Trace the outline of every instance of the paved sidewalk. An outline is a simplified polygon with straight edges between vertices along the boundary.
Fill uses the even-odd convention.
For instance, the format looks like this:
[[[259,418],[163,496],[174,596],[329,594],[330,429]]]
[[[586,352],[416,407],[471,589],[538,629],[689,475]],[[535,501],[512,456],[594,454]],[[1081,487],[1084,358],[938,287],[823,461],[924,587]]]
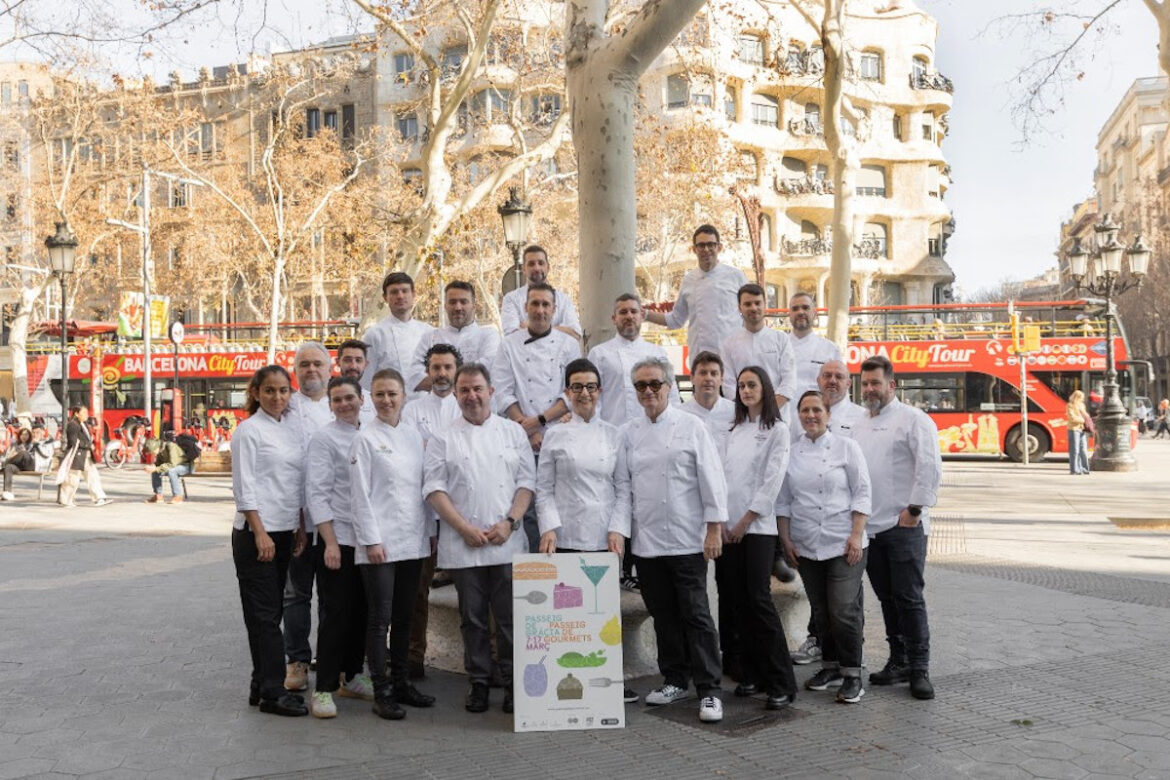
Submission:
[[[424,687],[439,696],[439,706],[393,723],[375,719],[364,702],[340,700],[337,720],[282,719],[260,714],[246,704],[247,649],[227,540],[231,511],[226,480],[192,482],[192,499],[181,506],[143,505],[148,480],[141,472],[102,473],[115,505],[68,510],[24,501],[0,504],[0,755],[0,777],[254,777],[258,776],[491,778],[672,777],[1170,777],[1170,668],[1163,659],[1170,642],[1170,530],[1121,530],[1107,517],[1170,518],[1166,495],[1170,443],[1142,441],[1140,473],[1072,477],[1058,460],[1023,468],[993,461],[948,461],[927,571],[937,700],[918,703],[905,690],[870,687],[859,706],[836,705],[829,694],[803,692],[791,712],[776,717],[727,693],[727,719],[718,727],[700,726],[694,700],[659,711],[633,704],[623,731],[514,735],[493,691],[493,712],[474,717],[461,709],[465,683],[460,676],[432,672]],[[871,668],[885,662],[880,616],[872,597],[867,600],[867,650]],[[643,693],[657,681],[644,679],[635,685]],[[801,667],[801,681],[815,670]]]

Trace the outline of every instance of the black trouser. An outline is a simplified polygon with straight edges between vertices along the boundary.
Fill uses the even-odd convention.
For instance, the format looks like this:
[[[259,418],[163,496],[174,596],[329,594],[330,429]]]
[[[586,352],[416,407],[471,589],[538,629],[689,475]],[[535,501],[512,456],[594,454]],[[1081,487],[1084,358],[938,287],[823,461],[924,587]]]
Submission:
[[[310,644],[312,595],[318,560],[312,544],[314,537],[310,534],[308,547],[299,556],[293,556],[290,561],[283,595],[284,613],[283,637],[288,662],[302,662],[307,664],[313,659],[313,652]],[[324,608],[319,596],[318,613],[318,624],[322,621]]]
[[[409,655],[408,662],[412,665],[416,664],[420,667],[424,665],[427,647],[427,633],[429,621],[429,595],[437,564],[437,554],[433,553],[428,557],[420,560],[419,579],[410,627]],[[367,588],[368,603],[372,605],[374,601]]]
[[[929,631],[926,606],[923,593],[927,539],[923,527],[919,524],[913,527],[895,526],[872,537],[868,551],[867,570],[872,587],[881,604],[891,661],[909,666],[916,670],[927,670],[929,666]]]
[[[322,606],[322,613],[318,631],[318,649],[316,691],[335,692],[340,686],[340,675],[344,672],[347,682],[362,672],[366,648],[367,604],[361,574],[354,562],[354,547],[339,544],[341,563],[338,569],[330,569],[324,564],[325,542],[319,537],[313,553],[316,558],[318,593]]]
[[[741,640],[742,635],[738,613],[745,603],[740,596],[740,584],[735,579],[742,574],[742,551],[738,550],[739,545],[724,545],[724,551],[733,546],[737,548],[733,555],[736,559],[734,563],[727,561],[724,556],[716,559],[715,572],[718,606],[718,631],[723,671],[742,682],[756,682],[749,674],[745,667],[744,652]]]
[[[716,561],[717,578],[722,568],[729,589],[728,600],[734,605],[735,629],[739,638],[750,639],[741,643],[743,676],[741,681],[758,685],[771,696],[796,695],[797,687],[783,626],[771,595],[771,575],[777,536],[762,534],[746,534],[740,542],[724,545],[722,555]],[[721,617],[724,602],[723,585],[719,585]]]
[[[844,556],[820,561],[802,557],[798,559],[800,573],[803,581],[822,650],[822,665],[827,668],[839,667],[845,676],[861,676],[864,621],[862,603],[862,584],[868,553],[866,548],[859,563],[850,566]]]
[[[251,688],[266,700],[275,700],[284,695],[284,647],[280,626],[283,608],[282,594],[293,543],[293,531],[269,532],[276,548],[273,560],[261,563],[257,558],[258,552],[252,531],[246,528],[232,531],[232,548],[252,662]]]
[[[366,652],[375,691],[380,697],[392,685],[407,683],[412,620],[420,587],[420,573],[427,558],[358,566],[365,589],[368,612],[365,637]],[[389,655],[389,674],[387,674],[387,655]]]
[[[465,668],[471,683],[489,684],[492,670],[490,615],[495,619],[498,666],[505,688],[511,688],[513,672],[512,564],[496,565],[448,569],[457,589],[465,656]]]
[[[642,597],[653,620],[657,643],[659,667],[666,683],[682,688],[688,687],[689,680],[693,678],[700,697],[720,689],[721,665],[716,628],[711,616],[706,588],[707,564],[701,552],[685,555],[636,558]]]

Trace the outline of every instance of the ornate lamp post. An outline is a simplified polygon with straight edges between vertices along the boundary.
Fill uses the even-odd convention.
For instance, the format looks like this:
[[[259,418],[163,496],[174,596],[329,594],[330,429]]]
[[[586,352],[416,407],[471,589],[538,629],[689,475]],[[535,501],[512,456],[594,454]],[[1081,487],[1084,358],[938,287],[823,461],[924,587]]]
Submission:
[[[1097,442],[1091,461],[1091,469],[1107,471],[1136,471],[1137,463],[1130,448],[1131,419],[1120,398],[1114,352],[1114,313],[1112,298],[1141,285],[1147,272],[1151,252],[1138,236],[1128,248],[1117,241],[1118,226],[1107,216],[1094,229],[1093,246],[1087,252],[1077,240],[1068,256],[1070,274],[1078,291],[1082,290],[1105,299],[1106,339],[1106,367],[1103,403],[1096,418]],[[1122,278],[1122,255],[1127,259],[1128,277]]]
[[[65,222],[56,222],[56,233],[45,239],[45,245],[48,251],[51,269],[58,277],[60,281],[60,354],[62,377],[61,393],[62,415],[62,436],[67,419],[69,401],[68,390],[69,367],[67,349],[67,313],[66,309],[67,293],[67,276],[74,271],[76,247],[79,243]]]
[[[513,256],[513,265],[505,274],[502,284],[502,289],[505,294],[523,286],[523,270],[521,266],[521,251],[526,242],[532,211],[530,204],[522,202],[519,187],[510,187],[508,200],[498,208],[503,224],[506,243]]]

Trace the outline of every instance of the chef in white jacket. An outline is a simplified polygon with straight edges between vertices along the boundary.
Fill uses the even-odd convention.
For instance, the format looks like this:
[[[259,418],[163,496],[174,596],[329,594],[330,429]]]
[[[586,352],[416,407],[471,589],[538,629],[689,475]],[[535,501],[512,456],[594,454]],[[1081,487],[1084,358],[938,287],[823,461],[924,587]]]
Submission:
[[[787,334],[767,326],[764,315],[766,298],[764,289],[755,283],[742,286],[738,292],[738,301],[743,327],[731,333],[720,346],[720,355],[724,362],[724,397],[734,398],[736,380],[740,371],[749,366],[759,366],[767,371],[776,394],[777,402],[782,411],[796,392],[796,368],[794,354]]]
[[[499,668],[505,684],[504,712],[512,712],[512,615],[511,562],[514,554],[528,552],[528,542],[520,526],[535,489],[535,463],[528,439],[520,425],[491,413],[492,390],[490,370],[481,364],[465,363],[456,374],[455,391],[462,415],[433,436],[426,449],[423,494],[444,524],[438,543],[438,566],[451,574],[458,592],[466,669],[471,683],[465,706],[469,712],[485,712],[489,704],[489,681],[492,665],[490,646],[489,613],[495,618]]]
[[[365,590],[369,613],[364,639],[375,693],[374,714],[395,721],[406,716],[401,704],[417,707],[431,707],[436,699],[417,690],[408,679],[408,648],[421,570],[435,543],[436,525],[422,498],[424,446],[418,431],[400,419],[407,396],[402,375],[391,369],[385,369],[372,376],[372,393],[378,416],[353,439],[346,463],[350,473],[356,561]]]

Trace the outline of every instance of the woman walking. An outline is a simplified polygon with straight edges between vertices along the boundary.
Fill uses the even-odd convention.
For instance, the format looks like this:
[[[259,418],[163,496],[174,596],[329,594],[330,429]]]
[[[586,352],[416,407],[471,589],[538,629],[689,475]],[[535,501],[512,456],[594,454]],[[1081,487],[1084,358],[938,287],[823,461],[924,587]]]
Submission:
[[[1068,432],[1069,469],[1072,475],[1090,474],[1087,444],[1087,436],[1093,432],[1093,422],[1085,406],[1083,390],[1074,390],[1070,396],[1065,412]]]
[[[297,430],[284,420],[291,392],[289,373],[281,366],[269,365],[256,372],[248,384],[247,419],[237,427],[231,442],[233,489],[237,512],[233,525],[232,548],[252,662],[249,703],[263,712],[285,716],[303,716],[309,713],[302,697],[284,690],[285,662],[281,622],[283,615],[283,593],[295,530],[299,524],[303,493],[303,448]]]
[[[437,528],[423,501],[423,441],[413,425],[401,424],[401,411],[406,400],[405,381],[395,369],[382,369],[373,375],[371,393],[377,418],[363,428],[353,440],[348,457],[355,541],[354,556],[364,587],[368,606],[365,649],[373,682],[375,715],[392,721],[406,717],[401,705],[430,708],[435,702],[434,697],[421,693],[410,683],[408,658],[411,623],[423,562],[433,553]]]
[[[71,507],[75,506],[75,498],[83,475],[91,498],[96,506],[104,506],[112,503],[103,489],[93,454],[93,440],[86,423],[89,417],[89,412],[87,406],[82,405],[71,408],[71,416],[65,428],[65,440],[63,448],[63,458],[71,459],[67,478],[61,487],[59,503],[64,506]]]
[[[865,527],[871,508],[871,489],[868,469],[859,445],[851,439],[828,431],[829,408],[821,392],[813,390],[802,394],[796,407],[804,433],[794,442],[786,476],[777,505],[782,545],[790,564],[799,568],[822,647],[822,667],[804,686],[817,692],[838,686],[837,701],[856,704],[865,693],[861,681],[863,624],[861,595],[868,543]]]
[[[717,577],[731,592],[719,600],[733,607],[734,624],[743,648],[742,678],[734,693],[738,696],[751,696],[761,689],[766,695],[766,708],[772,710],[786,708],[796,697],[796,683],[783,627],[771,596],[771,578],[778,532],[774,509],[788,465],[790,429],[781,423],[774,390],[766,370],[752,365],[742,370],[737,377],[734,424],[723,444],[722,461],[728,487],[728,511],[723,552],[716,562]]]

